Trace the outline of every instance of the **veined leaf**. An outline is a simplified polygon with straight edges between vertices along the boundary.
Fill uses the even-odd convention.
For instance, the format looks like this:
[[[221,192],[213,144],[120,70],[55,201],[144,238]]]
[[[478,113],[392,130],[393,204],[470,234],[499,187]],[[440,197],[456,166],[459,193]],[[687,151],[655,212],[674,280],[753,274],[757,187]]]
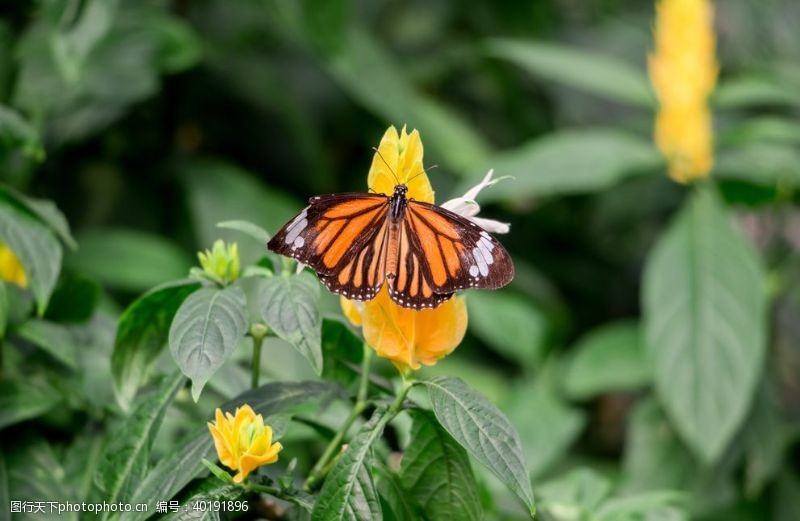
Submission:
[[[294,276],[276,276],[258,281],[259,286],[258,295],[261,318],[280,338],[290,343],[306,358],[316,373],[321,375],[322,367],[321,340],[321,318],[318,305],[320,296],[319,283],[308,273],[304,272]]]
[[[620,322],[603,326],[593,331],[579,341],[565,375],[564,386],[567,393],[574,399],[585,399],[604,392],[631,390],[644,386],[650,381],[650,372],[644,351],[639,324],[634,322]]]
[[[54,203],[48,200],[34,198],[26,195],[6,185],[0,185],[0,196],[4,197],[14,202],[38,218],[52,229],[70,249],[74,250],[77,248],[77,244],[72,235],[67,221],[63,214]]]
[[[417,504],[412,503],[411,499],[401,485],[399,476],[384,466],[375,466],[376,476],[376,485],[379,492],[382,510],[384,518],[388,521],[414,521],[419,517]]]
[[[191,294],[180,306],[172,322],[169,333],[170,352],[181,370],[192,382],[192,395],[196,402],[205,384],[237,346],[247,330],[246,304],[244,294],[240,287],[234,285],[224,289],[212,288],[203,288]]]
[[[200,287],[199,282],[186,279],[168,283],[153,289],[133,302],[123,313],[119,319],[111,362],[111,368],[116,396],[122,407],[127,410],[139,387],[143,384],[149,369],[167,343],[170,325],[177,310],[186,297]]]
[[[110,437],[108,445],[104,449],[96,477],[96,482],[104,494],[104,499],[110,503],[130,501],[138,484],[144,477],[147,470],[150,449],[166,410],[172,402],[175,395],[185,382],[184,376],[179,374],[166,377],[152,394],[143,398],[131,414]]]
[[[193,479],[206,469],[201,459],[215,460],[214,442],[205,424],[185,439],[166,457],[147,473],[146,477],[136,484],[136,489],[132,496],[131,503],[147,503],[149,513],[133,512],[123,513],[120,521],[140,521],[147,518],[154,511],[157,500],[170,500]],[[233,412],[235,408],[245,403],[249,404],[257,414],[261,414],[266,418],[292,409],[307,402],[330,397],[337,392],[338,387],[322,382],[307,381],[305,382],[278,382],[266,384],[256,389],[249,390],[233,400],[220,406],[223,411]],[[212,420],[214,415],[209,414],[207,419]]]
[[[377,491],[371,475],[370,464],[372,445],[381,435],[387,422],[386,407],[378,407],[374,412],[370,421],[365,424],[349,444],[325,480],[313,510],[311,521],[382,521],[383,517]]]
[[[492,55],[509,61],[516,64],[534,75],[559,82],[606,98],[644,108],[654,108],[655,99],[643,69],[639,70],[631,65],[609,57],[609,53],[603,53],[561,45],[518,39],[493,39],[488,42],[488,52]]]
[[[532,514],[535,510],[533,495],[523,452],[518,434],[505,415],[483,396],[467,386],[461,379],[453,377],[437,377],[422,382],[428,389],[434,412],[439,422],[466,451],[490,470],[520,498]]]
[[[29,284],[37,304],[37,312],[39,316],[43,315],[61,269],[62,250],[61,246],[49,229],[43,224],[34,218],[0,202],[0,242],[4,243],[14,252],[24,269]]]
[[[478,492],[478,487],[466,452],[438,423],[433,414],[427,411],[416,410],[412,412],[413,423],[410,442],[403,455],[400,473],[400,480],[404,490],[421,510],[418,514],[423,514],[428,521],[479,520],[483,518]]]
[[[643,281],[643,301],[647,349],[654,365],[656,390],[682,437],[705,462],[712,463],[718,459],[743,421],[753,397],[765,354],[766,308],[764,277],[755,252],[733,225],[713,191],[708,188],[698,188],[678,217],[658,242],[648,260]]]
[[[533,140],[518,147],[498,153],[481,168],[473,169],[475,175],[462,185],[460,192],[467,190],[492,167],[499,176],[513,176],[513,180],[497,184],[481,193],[481,201],[516,200],[527,198],[590,192],[608,188],[625,177],[646,170],[655,170],[664,160],[649,140],[612,129],[591,128],[561,130]]]

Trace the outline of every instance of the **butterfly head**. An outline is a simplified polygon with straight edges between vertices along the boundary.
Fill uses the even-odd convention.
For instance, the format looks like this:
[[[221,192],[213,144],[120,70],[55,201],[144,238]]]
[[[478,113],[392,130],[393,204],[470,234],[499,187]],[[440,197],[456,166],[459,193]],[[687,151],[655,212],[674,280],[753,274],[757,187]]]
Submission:
[[[408,187],[404,184],[397,184],[394,189],[394,194],[392,194],[396,197],[400,197],[405,198],[408,191]]]

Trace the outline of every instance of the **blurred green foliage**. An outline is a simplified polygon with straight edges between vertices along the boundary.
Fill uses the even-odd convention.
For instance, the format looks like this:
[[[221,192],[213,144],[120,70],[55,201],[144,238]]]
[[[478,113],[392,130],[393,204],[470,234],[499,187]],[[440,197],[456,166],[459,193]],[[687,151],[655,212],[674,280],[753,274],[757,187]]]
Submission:
[[[518,273],[512,285],[496,293],[467,292],[471,330],[460,348],[423,375],[455,374],[500,405],[518,432],[542,520],[794,520],[800,511],[800,468],[797,463],[800,410],[800,261],[800,218],[795,191],[800,183],[800,7],[792,0],[730,0],[715,3],[721,78],[714,96],[716,163],[710,183],[686,188],[670,182],[651,138],[654,102],[645,71],[654,5],[644,0],[539,1],[157,0],[20,0],[0,8],[0,241],[16,253],[28,276],[28,291],[0,281],[0,519],[6,519],[7,499],[70,500],[184,498],[209,493],[195,478],[207,470],[198,462],[214,454],[202,426],[212,409],[248,388],[249,343],[226,341],[226,355],[197,405],[170,375],[150,394],[136,395],[176,367],[163,346],[179,304],[199,285],[186,279],[194,254],[220,238],[238,241],[243,264],[278,269],[253,228],[220,221],[249,221],[272,233],[314,194],[365,189],[371,150],[389,123],[420,129],[438,202],[462,193],[490,169],[514,177],[482,192],[485,213],[513,224],[502,240],[513,256]],[[336,299],[313,288],[297,306],[313,302],[315,332],[294,323],[266,342],[260,371],[270,383],[324,377],[352,389],[361,360],[359,338],[342,322]],[[309,468],[342,416],[340,410],[310,406],[334,392],[322,383],[301,400],[291,387],[269,387],[283,402],[259,395],[268,414],[296,414],[282,441],[301,469]],[[524,509],[494,475],[473,464],[480,496],[468,496],[463,511],[484,511],[486,519],[525,519]],[[400,468],[376,470],[384,510],[406,520],[391,487],[409,485],[424,454],[413,452]],[[126,475],[107,471],[109,454],[126,452],[133,440],[138,450]],[[410,423],[396,426],[383,455],[402,449]],[[434,421],[420,411],[412,429],[421,437],[436,436]],[[454,469],[469,467],[466,454],[447,437],[434,450],[456,449]],[[386,390],[394,369],[383,363],[372,385]],[[447,513],[431,508],[430,519],[444,519]]]

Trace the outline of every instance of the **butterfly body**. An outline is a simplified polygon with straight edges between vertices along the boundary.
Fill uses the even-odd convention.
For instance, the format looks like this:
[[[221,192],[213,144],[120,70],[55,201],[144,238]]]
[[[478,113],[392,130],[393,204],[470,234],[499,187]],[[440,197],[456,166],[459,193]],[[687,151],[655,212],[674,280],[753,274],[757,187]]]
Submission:
[[[496,288],[506,285],[513,277],[514,270],[509,254],[495,239],[473,222],[441,207],[407,198],[407,185],[397,184],[392,195],[355,193],[333,194],[311,198],[307,207],[285,225],[268,243],[269,250],[292,257],[314,269],[323,283],[333,292],[354,300],[372,300],[385,283],[393,301],[402,306],[415,309],[432,308],[449,299],[455,291],[468,288]]]

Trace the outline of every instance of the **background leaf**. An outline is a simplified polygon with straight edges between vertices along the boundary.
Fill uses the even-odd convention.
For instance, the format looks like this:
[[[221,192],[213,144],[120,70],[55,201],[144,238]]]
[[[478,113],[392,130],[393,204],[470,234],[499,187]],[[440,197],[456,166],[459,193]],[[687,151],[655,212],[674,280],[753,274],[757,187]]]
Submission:
[[[564,378],[564,389],[571,398],[582,400],[606,392],[633,390],[644,386],[651,381],[650,371],[644,350],[639,324],[635,322],[618,322],[603,326],[583,337],[574,348],[575,355],[571,359]]]
[[[0,241],[6,244],[15,254],[24,268],[27,279],[36,301],[38,315],[43,315],[61,269],[62,248],[51,232],[40,222],[0,202]]]
[[[35,382],[13,380],[9,378],[1,378],[0,383],[0,429],[16,423],[36,417],[48,411],[61,401],[61,397],[48,385]]]
[[[195,291],[178,308],[169,330],[169,340],[170,352],[181,370],[192,382],[192,394],[196,402],[206,382],[222,365],[243,338],[248,326],[245,308],[246,304],[243,291],[237,286],[230,286],[224,289],[206,288]]]
[[[518,434],[503,413],[484,397],[468,387],[457,377],[437,377],[423,382],[427,387],[436,418],[452,437],[467,450],[469,454],[488,468],[519,497],[530,511],[534,512],[534,500],[524,456]]]
[[[71,233],[69,225],[64,215],[53,202],[43,199],[34,198],[26,195],[8,186],[0,184],[0,196],[15,203],[29,212],[39,219],[53,230],[69,248],[73,250],[77,248],[77,244]]]
[[[127,408],[140,386],[144,383],[148,370],[167,344],[170,326],[179,307],[186,297],[200,287],[199,282],[186,279],[168,283],[153,289],[134,301],[122,314],[119,318],[113,352],[111,358],[111,368],[116,396],[123,408]]]
[[[400,479],[403,488],[411,500],[416,502],[420,509],[418,514],[431,521],[472,520],[479,520],[483,518],[478,492],[478,487],[466,452],[438,423],[434,415],[426,411],[415,410],[411,413],[413,424],[409,444],[405,451],[401,462]]]
[[[21,325],[15,333],[38,347],[73,370],[77,368],[78,347],[72,334],[67,328],[58,324],[48,321],[37,319],[30,319]]]
[[[654,364],[656,389],[683,438],[708,463],[716,461],[727,446],[744,418],[753,397],[765,354],[766,310],[764,279],[757,258],[751,247],[733,226],[712,190],[699,188],[692,196],[683,210],[654,248],[646,266],[642,290],[647,348]]]
[[[276,276],[260,280],[259,284],[258,295],[261,318],[279,337],[294,346],[306,359],[317,374],[322,373],[321,331],[322,323],[319,310],[320,291],[318,282],[307,272],[292,276]]]

